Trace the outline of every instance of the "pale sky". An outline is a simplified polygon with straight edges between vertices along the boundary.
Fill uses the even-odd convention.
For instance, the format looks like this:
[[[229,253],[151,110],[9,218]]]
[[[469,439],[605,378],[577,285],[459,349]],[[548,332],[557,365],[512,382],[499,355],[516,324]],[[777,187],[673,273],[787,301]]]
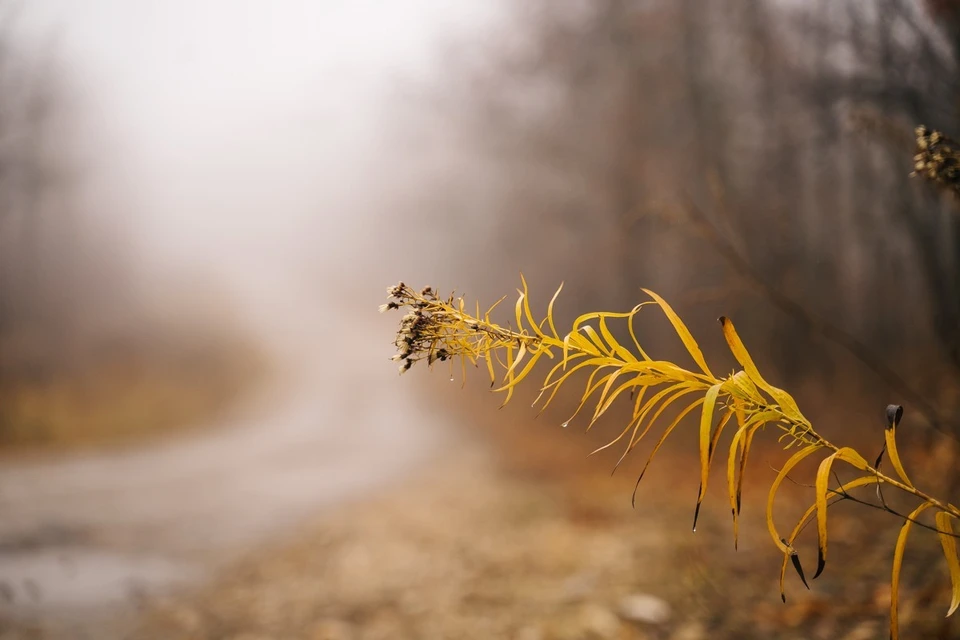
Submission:
[[[386,88],[404,76],[426,78],[437,61],[437,46],[473,29],[491,14],[492,3],[476,0],[24,0],[19,30],[34,35],[55,35],[55,41],[85,108],[107,135],[106,153],[92,152],[103,166],[99,174],[102,185],[122,185],[123,215],[134,222],[144,246],[169,260],[219,260],[218,253],[233,254],[230,260],[242,262],[251,252],[284,253],[286,243],[320,221],[336,232],[338,221],[351,219],[349,190],[357,185],[366,158],[375,153]]]

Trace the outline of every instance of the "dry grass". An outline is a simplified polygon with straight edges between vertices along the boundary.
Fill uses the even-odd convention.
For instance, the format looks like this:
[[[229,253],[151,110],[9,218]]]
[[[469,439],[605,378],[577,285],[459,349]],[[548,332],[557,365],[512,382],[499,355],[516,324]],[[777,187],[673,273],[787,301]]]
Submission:
[[[54,448],[103,446],[134,442],[187,429],[210,419],[245,392],[266,373],[264,355],[246,341],[218,340],[213,342],[152,345],[144,341],[124,343],[86,359],[79,365],[54,371],[46,375],[7,380],[0,387],[0,447],[7,452]]]

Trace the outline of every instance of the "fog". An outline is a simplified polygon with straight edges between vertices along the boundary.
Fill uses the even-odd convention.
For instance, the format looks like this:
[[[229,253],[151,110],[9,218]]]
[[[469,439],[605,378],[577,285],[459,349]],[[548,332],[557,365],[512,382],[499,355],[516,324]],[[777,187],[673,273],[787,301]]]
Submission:
[[[414,0],[399,2],[275,2],[111,0],[33,0],[5,7],[7,24],[18,40],[56,66],[65,86],[65,135],[53,138],[54,153],[78,169],[69,196],[83,211],[82,224],[100,229],[95,248],[68,242],[80,265],[108,253],[107,270],[122,271],[137,294],[95,309],[96,322],[111,328],[124,324],[116,316],[172,320],[215,345],[198,359],[184,358],[183,380],[208,354],[233,349],[216,336],[240,324],[265,352],[267,381],[245,388],[225,409],[191,416],[200,434],[137,443],[130,450],[55,451],[52,459],[7,460],[1,469],[0,505],[8,516],[1,526],[0,585],[13,597],[2,612],[40,620],[72,638],[76,624],[115,605],[129,605],[131,583],[149,591],[204,577],[203,566],[224,562],[292,527],[317,510],[370,490],[410,468],[446,439],[434,416],[413,406],[399,422],[393,414],[410,402],[396,383],[389,322],[375,314],[386,284],[405,275],[390,242],[389,185],[400,158],[408,172],[416,165],[416,150],[401,145],[409,95],[429,83],[449,47],[492,15],[488,4]],[[106,405],[120,405],[127,381],[158,367],[150,358],[113,381]],[[162,352],[177,348],[176,338],[133,322],[135,336]],[[184,387],[171,404],[190,403],[198,384],[163,379],[158,386]],[[121,420],[121,433],[159,409],[142,404]],[[91,290],[115,287],[112,278],[82,282],[81,301],[91,299]],[[43,262],[23,242],[17,247],[27,263]],[[98,371],[83,369],[70,385],[96,378]],[[83,419],[74,414],[65,429],[81,434]],[[8,394],[23,399],[18,371]],[[204,333],[194,325],[207,314],[216,316]],[[232,376],[230,360],[208,377]],[[33,589],[41,595],[34,604],[24,594]],[[72,321],[78,306],[60,310]],[[150,307],[146,316],[128,307]]]
[[[602,389],[629,370],[634,402],[598,400],[596,429],[569,418],[601,386],[595,371],[616,365],[591,357],[587,393],[563,391],[535,424],[536,369],[504,410],[468,369],[463,391],[445,367],[463,329],[436,337],[409,328],[435,317],[414,294],[396,345],[397,313],[375,313],[396,280],[490,302],[511,291],[522,270],[536,316],[562,280],[554,316],[560,331],[584,311],[629,309],[655,290],[682,316],[714,372],[753,369],[715,323],[728,316],[769,382],[792,393],[807,418],[799,422],[779,395],[745,403],[797,441],[894,454],[890,406],[905,410],[896,437],[912,479],[940,498],[960,486],[960,218],[949,192],[959,193],[960,7],[950,2],[887,0],[870,8],[859,2],[554,0],[509,3],[486,0],[0,0],[0,514],[0,632],[39,629],[42,637],[141,637],[110,632],[138,628],[145,637],[479,637],[683,637],[873,637],[889,616],[890,591],[859,588],[888,581],[891,540],[871,517],[831,510],[831,542],[867,561],[824,578],[780,614],[759,547],[770,549],[762,504],[783,454],[775,437],[753,455],[743,502],[752,504],[736,560],[716,551],[715,522],[730,522],[725,499],[708,508],[702,472],[741,399],[713,376],[651,304],[635,327],[616,327],[625,348],[707,372],[705,377],[627,360]],[[627,455],[676,399],[701,385],[719,392],[726,408],[707,451],[708,402],[700,419],[673,420],[667,460],[630,502],[645,456]],[[940,551],[935,543],[904,572],[900,598],[919,635],[948,634],[929,594],[946,573],[929,570]],[[504,341],[510,375],[551,341],[519,336],[526,350]],[[701,542],[688,546],[673,532],[688,529],[692,496],[704,497]],[[724,458],[743,475],[751,436],[743,431]],[[778,508],[806,509],[806,481],[798,476]],[[719,561],[720,580],[707,579],[699,563]],[[637,601],[674,614],[643,618]],[[683,393],[644,392],[683,379]],[[428,361],[398,377],[420,355]],[[798,554],[813,558],[813,539]]]
[[[398,126],[389,116],[400,83],[425,82],[446,45],[490,16],[490,3],[449,3],[436,0],[408,0],[401,2],[233,2],[226,0],[156,2],[41,0],[22,4],[18,25],[64,61],[81,117],[88,147],[79,150],[87,164],[87,190],[128,228],[140,257],[156,272],[185,274],[208,269],[255,306],[259,301],[249,295],[255,286],[271,287],[312,274],[337,253],[341,259],[356,251],[359,234],[370,234],[370,223],[389,212],[371,211],[370,189],[382,164],[372,164],[400,150],[384,148],[383,131]]]

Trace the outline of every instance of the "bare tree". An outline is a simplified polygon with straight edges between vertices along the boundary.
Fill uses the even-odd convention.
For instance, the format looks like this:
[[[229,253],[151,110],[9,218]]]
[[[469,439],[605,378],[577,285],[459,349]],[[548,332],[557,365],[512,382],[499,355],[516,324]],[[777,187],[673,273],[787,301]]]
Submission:
[[[503,221],[501,245],[511,264],[562,276],[588,306],[632,305],[641,285],[654,285],[682,302],[706,304],[716,311],[735,311],[738,304],[759,305],[770,313],[752,313],[744,329],[766,337],[764,345],[786,374],[822,369],[828,352],[810,348],[810,324],[784,311],[762,291],[777,291],[876,355],[874,361],[897,359],[897,369],[930,376],[932,361],[945,361],[960,375],[960,217],[950,213],[933,191],[909,180],[911,130],[918,122],[946,130],[960,129],[960,82],[956,73],[960,48],[960,2],[885,0],[877,4],[821,1],[790,9],[770,0],[742,2],[600,0],[526,3],[513,24],[523,44],[470,78],[458,108],[483,116],[468,123],[507,187],[495,214]],[[763,286],[738,286],[737,270],[669,204],[695,200]],[[891,137],[852,124],[851,116],[868,112],[900,133]]]

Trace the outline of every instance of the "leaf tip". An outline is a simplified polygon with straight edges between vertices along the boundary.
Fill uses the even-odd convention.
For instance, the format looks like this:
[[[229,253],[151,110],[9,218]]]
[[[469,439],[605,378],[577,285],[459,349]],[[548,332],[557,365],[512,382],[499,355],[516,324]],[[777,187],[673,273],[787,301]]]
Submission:
[[[896,428],[903,416],[903,407],[900,405],[891,404],[886,407],[887,430]]]
[[[790,556],[791,562],[795,570],[799,576],[806,589],[811,590],[805,577],[799,557],[796,551],[791,551]],[[782,591],[781,596],[785,603],[785,595]]]
[[[698,499],[695,509],[694,520],[693,518],[692,532],[696,532],[697,528],[697,524],[702,501]]]
[[[811,579],[816,579],[821,575],[825,567],[825,550],[822,546],[818,548],[818,561],[817,570]]]

